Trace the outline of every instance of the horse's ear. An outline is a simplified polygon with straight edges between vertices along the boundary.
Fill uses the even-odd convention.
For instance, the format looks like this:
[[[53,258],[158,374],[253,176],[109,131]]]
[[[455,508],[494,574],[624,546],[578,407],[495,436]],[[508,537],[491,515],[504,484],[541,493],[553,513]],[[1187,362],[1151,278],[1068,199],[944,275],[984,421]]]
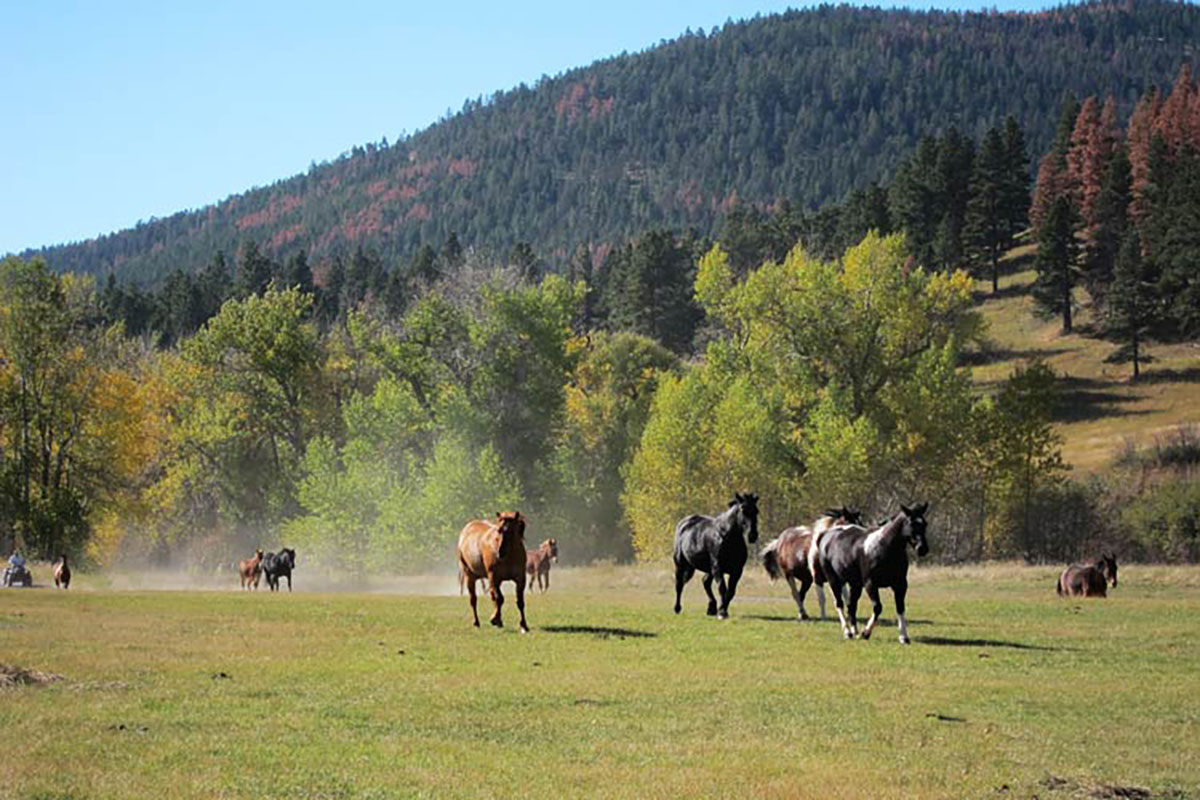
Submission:
[[[924,502],[915,509],[914,509],[918,516],[923,516],[927,511],[929,507],[929,502]]]
[[[903,504],[900,504],[901,511],[907,516],[913,516],[913,512],[908,507]]]

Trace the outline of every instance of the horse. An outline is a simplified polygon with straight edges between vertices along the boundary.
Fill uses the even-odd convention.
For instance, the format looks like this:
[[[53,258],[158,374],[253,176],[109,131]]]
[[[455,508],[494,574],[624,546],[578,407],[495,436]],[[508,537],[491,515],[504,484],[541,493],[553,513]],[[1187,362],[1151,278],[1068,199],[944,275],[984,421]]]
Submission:
[[[495,609],[490,621],[494,627],[503,627],[502,616],[503,595],[501,591],[501,582],[508,580],[516,584],[516,601],[520,616],[520,630],[524,633],[529,631],[526,620],[524,596],[526,584],[524,534],[526,523],[519,512],[498,512],[494,521],[472,520],[460,532],[457,548],[460,572],[466,581],[475,628],[480,626],[477,610],[476,580],[486,577]]]
[[[71,578],[71,571],[68,565],[66,554],[62,554],[60,562],[53,567],[53,575],[56,588],[60,586],[64,589],[68,589]]]
[[[1117,566],[1115,555],[1101,554],[1101,558],[1093,564],[1074,564],[1067,567],[1061,574],[1056,585],[1057,595],[1062,596],[1107,597],[1106,582],[1114,588],[1117,586]]]
[[[910,509],[901,504],[901,511],[885,524],[870,531],[858,525],[835,526],[829,529],[817,543],[819,564],[832,589],[845,638],[852,639],[858,634],[856,616],[858,600],[864,588],[872,602],[873,612],[861,634],[862,639],[868,640],[883,608],[878,592],[882,588],[892,588],[897,612],[900,643],[910,643],[904,614],[908,565],[907,546],[912,545],[919,557],[929,552],[925,536],[927,502]],[[848,618],[844,610],[843,586],[849,586]]]
[[[240,585],[243,590],[247,589],[251,587],[255,590],[259,587],[262,571],[262,563],[264,555],[261,549],[257,549],[254,557],[249,559],[244,559],[238,562],[237,567],[240,578]]]
[[[458,583],[461,597],[463,595],[464,591],[466,577],[460,565],[458,572]],[[480,585],[483,590],[487,590],[487,581],[485,576],[478,579],[480,581]]]
[[[707,574],[702,583],[709,599],[707,614],[725,620],[748,556],[748,549],[743,533],[751,544],[757,540],[758,495],[737,493],[724,512],[714,517],[691,515],[680,520],[675,530],[674,551],[676,593],[675,614],[681,613],[681,594],[684,587],[697,570]],[[719,609],[712,590],[714,579],[717,584],[721,600]],[[727,587],[724,574],[729,574]]]
[[[804,600],[811,585],[816,582],[821,620],[826,619],[826,604],[824,588],[826,581],[819,565],[813,562],[813,542],[818,540],[825,531],[836,525],[862,525],[861,513],[843,506],[839,509],[826,510],[811,526],[797,526],[787,529],[765,546],[760,556],[763,566],[771,580],[786,579],[797,607],[800,621],[811,619],[804,609]],[[800,582],[799,591],[796,586],[797,578]]]
[[[278,555],[269,551],[262,559],[262,572],[266,579],[270,590],[276,592],[279,588],[279,581],[281,577],[287,577],[289,593],[292,589],[292,572],[295,568],[295,550],[283,547]]]
[[[526,551],[526,571],[529,576],[528,582],[531,588],[535,579],[539,589],[544,593],[549,587],[549,575],[552,562],[557,563],[558,557],[557,541],[554,537],[544,541],[537,550]]]

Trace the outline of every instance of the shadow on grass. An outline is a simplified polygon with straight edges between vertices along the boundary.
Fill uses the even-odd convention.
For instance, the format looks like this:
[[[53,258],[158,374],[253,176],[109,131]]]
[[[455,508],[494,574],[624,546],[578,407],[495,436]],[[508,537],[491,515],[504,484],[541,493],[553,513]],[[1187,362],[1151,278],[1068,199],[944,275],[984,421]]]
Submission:
[[[1043,348],[1015,349],[1002,347],[993,345],[977,351],[970,351],[963,353],[960,360],[964,366],[984,366],[989,364],[1010,361],[1027,361],[1036,358],[1049,358],[1069,352],[1066,348]]]
[[[1033,651],[1058,651],[1062,648],[1057,648],[1000,640],[965,638],[964,639],[936,636],[914,636],[913,641],[917,643],[938,646],[963,647],[984,647],[1003,648]]]
[[[658,635],[653,632],[631,629],[597,626],[565,625],[554,625],[541,627],[542,631],[553,633],[582,634],[591,635],[601,638],[617,637],[622,638],[653,638]]]
[[[1057,411],[1054,416],[1054,421],[1059,422],[1088,421],[1110,416],[1125,416],[1142,415],[1152,413],[1150,409],[1128,409],[1121,406],[1137,402],[1141,399],[1135,394],[1113,390],[1110,383],[1087,378],[1067,377],[1061,380],[1062,391],[1060,395]]]
[[[813,623],[830,624],[841,624],[836,616],[829,616],[824,619],[813,617],[802,621],[795,615],[789,616],[750,614],[743,614],[741,618],[773,622],[790,622],[805,625]],[[928,626],[939,624],[931,620],[917,619],[907,619],[908,623]],[[876,628],[887,625],[896,626],[896,620],[882,617],[877,622]],[[860,618],[860,624],[865,624],[866,618]]]
[[[1144,372],[1134,386],[1168,383],[1195,383],[1200,382],[1200,367],[1190,367],[1183,369],[1157,369],[1152,371]]]

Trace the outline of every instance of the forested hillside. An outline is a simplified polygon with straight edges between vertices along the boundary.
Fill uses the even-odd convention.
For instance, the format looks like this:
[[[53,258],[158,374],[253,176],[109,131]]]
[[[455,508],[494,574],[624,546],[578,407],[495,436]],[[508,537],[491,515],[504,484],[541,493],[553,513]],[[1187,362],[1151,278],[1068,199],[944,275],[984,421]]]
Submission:
[[[453,233],[462,246],[504,255],[521,242],[554,266],[564,265],[579,243],[600,251],[653,227],[693,228],[702,236],[714,233],[727,210],[739,204],[815,206],[877,179],[886,180],[923,134],[952,125],[973,140],[1011,114],[1021,122],[1033,153],[1049,147],[1064,96],[1113,93],[1119,112],[1127,114],[1147,86],[1171,81],[1200,38],[1200,9],[1187,3],[1150,2],[1069,6],[1038,14],[926,12],[824,6],[690,33],[641,53],[620,56],[466,104],[461,112],[409,137],[367,145],[273,186],[251,190],[213,206],[142,223],[131,230],[38,252],[54,270],[117,276],[121,282],[155,283],[177,269],[195,273],[221,251],[231,256],[252,239],[266,256],[281,261],[302,252],[321,278],[329,261],[363,248],[392,269],[413,270],[411,262],[425,244],[442,249]]]

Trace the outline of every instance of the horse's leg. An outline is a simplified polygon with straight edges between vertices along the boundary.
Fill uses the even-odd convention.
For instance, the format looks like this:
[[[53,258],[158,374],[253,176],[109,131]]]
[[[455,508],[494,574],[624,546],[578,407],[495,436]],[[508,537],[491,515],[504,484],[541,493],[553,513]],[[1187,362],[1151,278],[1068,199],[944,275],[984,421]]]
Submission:
[[[548,564],[544,573],[545,585],[543,593],[549,589],[550,585],[550,570]]]
[[[470,604],[473,616],[473,623],[474,627],[480,627],[480,623],[477,612],[477,601],[476,578],[466,573],[464,576],[468,591]]]
[[[495,607],[494,613],[490,620],[492,625],[499,628],[503,628],[502,615],[502,607],[504,600],[500,585],[500,581],[493,576],[489,581],[490,587],[490,594]]]
[[[519,626],[522,633],[527,633],[529,629],[526,622],[525,611],[525,603],[524,598],[526,583],[524,579],[518,579],[516,589],[516,601],[519,612],[520,618]]]
[[[897,612],[899,633],[899,641],[903,644],[910,644],[907,628],[907,624],[905,616],[905,602],[907,587],[906,582],[900,582],[893,588],[894,594],[894,600]]]
[[[784,577],[788,584],[798,611],[799,620],[804,620],[808,619],[804,609],[804,597],[808,587],[801,576],[801,588],[797,589],[795,578],[790,572],[785,572]]]
[[[676,562],[676,599],[673,612],[677,614],[681,612],[681,594],[684,587],[694,574],[694,570],[687,565]]]
[[[878,587],[871,583],[867,583],[866,588],[867,594],[872,603],[872,614],[862,632],[861,638],[865,640],[869,639],[882,611],[882,605]]]
[[[723,619],[728,617],[728,613],[729,607],[736,593],[737,585],[740,579],[742,572],[742,568],[735,568],[735,570],[730,572],[727,588],[722,593],[722,607],[721,612],[718,616]]]
[[[857,635],[857,605],[862,592],[862,585],[856,585],[850,582],[849,589],[850,592],[848,604],[848,620],[851,634],[851,638]]]
[[[292,590],[292,577],[290,571],[287,575],[289,594]]]
[[[829,573],[827,572],[827,577],[831,592],[833,594],[835,605],[843,632],[844,638],[849,639],[853,638],[853,634],[850,627],[847,622],[845,603],[842,589],[843,585],[838,579],[828,577]]]
[[[715,598],[712,590],[712,586],[714,578],[713,574],[706,574],[702,581],[703,587],[709,599],[706,615],[715,616],[718,612],[718,604]]]
[[[826,620],[826,598],[824,585],[820,584],[817,584],[817,593],[820,612],[820,620]]]

